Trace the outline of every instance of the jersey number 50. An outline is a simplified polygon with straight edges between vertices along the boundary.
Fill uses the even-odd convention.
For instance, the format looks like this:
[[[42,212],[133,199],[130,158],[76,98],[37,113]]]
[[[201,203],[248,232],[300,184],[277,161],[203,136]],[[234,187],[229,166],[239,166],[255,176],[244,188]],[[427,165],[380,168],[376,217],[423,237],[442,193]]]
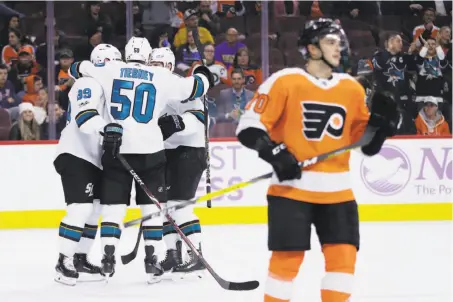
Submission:
[[[111,102],[122,106],[120,107],[111,107],[111,114],[114,119],[119,120],[124,120],[130,116],[139,123],[143,123],[145,124],[152,120],[155,106],[155,102],[156,90],[153,84],[149,83],[142,83],[136,86],[133,104],[128,96],[121,94],[121,89],[134,90],[134,81],[118,80],[114,80],[111,98]],[[145,103],[145,108],[143,111],[144,101]],[[146,92],[146,100],[144,100],[145,96]],[[131,106],[132,108],[132,115],[131,112]]]

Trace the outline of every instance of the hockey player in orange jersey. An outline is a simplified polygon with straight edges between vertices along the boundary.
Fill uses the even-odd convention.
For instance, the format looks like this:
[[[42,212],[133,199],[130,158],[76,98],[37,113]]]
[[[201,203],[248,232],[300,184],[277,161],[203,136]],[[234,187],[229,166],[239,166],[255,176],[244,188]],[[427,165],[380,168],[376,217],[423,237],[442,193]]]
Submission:
[[[311,224],[315,226],[325,259],[325,276],[321,283],[322,302],[344,302],[348,300],[352,292],[357,251],[359,247],[359,223],[357,207],[349,176],[349,151],[317,163],[301,171],[298,162],[347,146],[359,140],[368,125],[377,130],[370,143],[360,149],[365,155],[372,156],[378,153],[386,138],[394,135],[399,121],[396,105],[390,94],[378,92],[372,98],[371,115],[366,105],[364,89],[354,78],[346,74],[333,73],[332,69],[338,66],[342,50],[347,46],[347,40],[341,27],[328,18],[308,21],[299,40],[301,50],[307,60],[306,69],[296,68],[287,68],[275,73],[260,86],[253,99],[249,102],[237,128],[238,139],[244,146],[258,151],[258,156],[273,166],[274,172],[267,194],[268,204],[268,246],[272,253],[265,289],[265,302],[283,302],[291,299],[293,281],[304,259],[305,251],[310,250]]]

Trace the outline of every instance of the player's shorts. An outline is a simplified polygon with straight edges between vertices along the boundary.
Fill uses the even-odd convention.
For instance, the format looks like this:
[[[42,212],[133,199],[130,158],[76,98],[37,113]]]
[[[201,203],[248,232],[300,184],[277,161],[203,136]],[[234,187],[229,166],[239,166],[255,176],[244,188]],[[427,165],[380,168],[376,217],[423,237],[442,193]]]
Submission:
[[[126,170],[118,159],[112,157],[109,153],[105,153],[102,157],[103,175],[101,182],[101,204],[110,205],[123,204],[130,205],[131,191],[133,182],[133,178],[127,169]],[[165,177],[165,151],[163,150],[152,154],[123,154],[123,156],[156,199],[161,203],[167,202],[166,194]],[[153,203],[134,180],[136,191],[136,205],[144,205]]]
[[[326,244],[350,244],[355,246],[358,251],[360,242],[359,229],[358,207],[355,200],[341,203],[331,204],[319,204],[303,202],[289,199],[277,196],[268,196],[268,246],[270,251],[301,251],[310,250],[311,226],[314,225],[321,245]]]
[[[203,172],[206,169],[205,148],[199,148],[183,146],[180,146],[175,149],[170,149],[166,150],[167,163],[166,164],[166,174],[167,194],[168,200],[188,200],[194,198]]]
[[[75,203],[92,203],[94,199],[99,199],[100,195],[100,183],[102,172],[103,171],[91,163],[68,153],[62,153],[54,160],[54,166],[58,174],[60,174],[65,198],[65,202],[69,205]]]

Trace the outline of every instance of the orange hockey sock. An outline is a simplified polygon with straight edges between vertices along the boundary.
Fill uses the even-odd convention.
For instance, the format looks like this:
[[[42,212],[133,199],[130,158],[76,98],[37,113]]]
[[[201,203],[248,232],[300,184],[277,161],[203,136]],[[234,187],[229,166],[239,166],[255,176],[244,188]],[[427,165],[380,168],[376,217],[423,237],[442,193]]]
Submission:
[[[290,251],[286,252],[278,251],[274,251],[271,256],[269,268],[269,274],[266,281],[264,302],[287,302],[291,299],[293,280],[297,275],[304,258],[304,251]]]
[[[351,294],[353,288],[355,267],[357,250],[355,246],[347,244],[327,244],[322,246],[325,259],[325,268],[326,274],[322,281],[322,287],[321,292],[322,302],[343,302],[347,301]]]

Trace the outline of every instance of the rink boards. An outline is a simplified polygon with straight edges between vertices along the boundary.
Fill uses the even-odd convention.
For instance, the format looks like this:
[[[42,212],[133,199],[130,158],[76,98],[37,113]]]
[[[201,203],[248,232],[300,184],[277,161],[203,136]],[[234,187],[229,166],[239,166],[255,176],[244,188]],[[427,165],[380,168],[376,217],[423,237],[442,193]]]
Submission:
[[[361,221],[423,221],[452,220],[452,138],[414,138],[401,137],[387,141],[379,155],[372,158],[365,158],[357,152],[351,152],[351,182],[359,207]],[[56,145],[52,142],[41,144],[0,144],[0,156],[2,163],[0,170],[0,228],[55,228],[64,214],[64,199],[59,175],[54,171],[53,163]],[[262,182],[215,199],[212,208],[207,208],[205,204],[197,205],[196,210],[203,224],[245,224],[266,222],[266,193],[268,181]],[[217,190],[268,172],[272,169],[268,164],[258,159],[256,153],[241,146],[238,142],[231,140],[216,140],[211,143],[211,176],[212,190]],[[127,219],[140,216],[138,210],[134,207],[129,209]],[[205,192],[205,181],[203,177],[196,195],[201,197]]]

